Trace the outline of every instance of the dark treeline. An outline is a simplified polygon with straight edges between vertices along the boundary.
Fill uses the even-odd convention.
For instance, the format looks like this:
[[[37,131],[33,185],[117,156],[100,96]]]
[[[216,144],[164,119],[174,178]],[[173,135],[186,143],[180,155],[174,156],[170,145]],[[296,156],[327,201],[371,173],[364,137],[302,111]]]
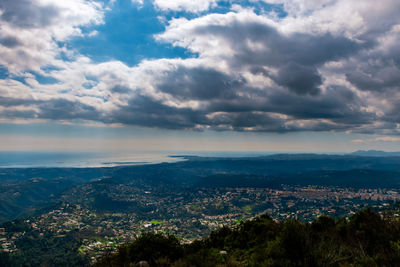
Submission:
[[[81,241],[85,236],[77,231],[73,231],[61,236],[53,235],[48,233],[42,236],[41,237],[37,231],[32,231],[29,224],[25,219],[18,219],[11,222],[7,222],[1,225],[9,231],[14,232],[25,233],[24,237],[19,239],[16,243],[18,250],[12,253],[4,252],[0,249],[0,267],[27,267],[50,266],[89,266],[90,264],[89,258],[79,254],[78,250],[81,244]]]
[[[297,220],[275,221],[268,216],[264,215],[243,223],[234,228],[223,227],[206,238],[187,245],[180,245],[179,241],[173,236],[166,236],[161,234],[147,233],[131,243],[120,247],[117,252],[106,256],[98,262],[96,266],[136,266],[140,261],[145,261],[151,266],[304,266],[398,266],[400,259],[400,222],[391,218],[384,218],[370,210],[363,210],[348,218],[343,218],[336,221],[330,217],[322,216],[310,224],[301,222]]]

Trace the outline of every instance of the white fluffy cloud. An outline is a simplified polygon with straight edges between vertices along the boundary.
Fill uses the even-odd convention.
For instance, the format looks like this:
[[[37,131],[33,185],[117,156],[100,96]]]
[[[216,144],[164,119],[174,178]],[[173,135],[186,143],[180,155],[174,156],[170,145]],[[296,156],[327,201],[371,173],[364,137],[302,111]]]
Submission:
[[[206,11],[210,8],[214,6],[215,6],[218,1],[219,0],[203,0],[199,1],[187,0],[154,0],[154,5],[158,8],[165,11],[183,11],[195,13],[197,12]]]
[[[31,70],[41,72],[41,67],[48,65],[52,65],[56,67],[62,67],[65,63],[60,59],[63,55],[66,56],[73,55],[73,51],[67,51],[64,47],[60,47],[59,42],[63,42],[74,36],[82,36],[81,26],[97,24],[103,23],[103,15],[104,9],[99,3],[95,2],[80,0],[55,1],[39,0],[33,1],[21,0],[1,1],[0,7],[1,13],[0,44],[0,65],[7,66],[9,73],[20,75],[25,71]]]
[[[316,34],[328,31],[336,34],[340,34],[355,38],[362,38],[366,34],[378,34],[390,30],[391,27],[399,23],[400,19],[397,15],[400,10],[400,2],[395,0],[383,0],[378,2],[371,0],[358,1],[338,0],[258,0],[269,3],[282,4],[286,12],[288,12],[288,16],[281,20],[278,26],[283,30],[289,32],[313,32]]]

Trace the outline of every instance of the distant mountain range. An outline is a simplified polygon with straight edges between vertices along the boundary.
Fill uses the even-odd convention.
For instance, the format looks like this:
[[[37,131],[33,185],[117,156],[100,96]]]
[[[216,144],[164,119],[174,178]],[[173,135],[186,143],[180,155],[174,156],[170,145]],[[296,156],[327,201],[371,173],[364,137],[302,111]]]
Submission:
[[[350,153],[350,155],[361,156],[379,157],[396,156],[394,157],[400,156],[400,152],[388,152],[377,150],[360,150]]]

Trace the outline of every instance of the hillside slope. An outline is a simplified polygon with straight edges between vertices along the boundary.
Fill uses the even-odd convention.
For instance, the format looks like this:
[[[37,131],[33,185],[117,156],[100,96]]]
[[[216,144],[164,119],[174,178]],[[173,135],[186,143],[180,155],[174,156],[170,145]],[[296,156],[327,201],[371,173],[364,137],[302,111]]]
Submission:
[[[96,266],[130,266],[141,261],[146,261],[152,266],[295,266],[396,266],[400,261],[400,223],[396,220],[389,218],[383,218],[370,210],[364,210],[346,219],[342,219],[335,221],[330,217],[322,216],[310,224],[292,220],[276,222],[266,215],[261,216],[241,224],[233,229],[225,227],[213,233],[208,237],[188,245],[180,245],[176,237],[150,233],[140,237],[132,243],[119,248],[117,253],[104,257]]]

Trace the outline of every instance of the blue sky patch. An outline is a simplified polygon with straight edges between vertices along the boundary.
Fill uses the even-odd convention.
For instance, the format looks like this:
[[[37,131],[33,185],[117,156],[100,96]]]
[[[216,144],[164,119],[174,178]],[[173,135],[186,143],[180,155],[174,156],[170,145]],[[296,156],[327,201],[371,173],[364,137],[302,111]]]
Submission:
[[[40,84],[45,84],[43,85],[50,84],[55,84],[59,82],[58,80],[52,77],[48,76],[44,76],[32,71],[33,72],[28,72],[34,75],[36,79]]]
[[[194,56],[182,47],[174,47],[169,44],[160,43],[155,41],[153,35],[164,31],[165,27],[158,17],[160,15],[151,3],[147,2],[140,8],[135,4],[128,0],[114,2],[113,9],[105,14],[105,24],[83,29],[83,33],[89,33],[95,30],[99,33],[95,36],[82,38],[75,38],[66,45],[76,50],[80,53],[91,58],[95,62],[103,62],[113,60],[118,60],[130,66],[134,66],[144,59],[167,58],[186,58]]]
[[[9,76],[8,69],[5,67],[1,65],[0,66],[0,79],[4,79],[8,77]]]
[[[251,7],[255,13],[260,14],[270,12],[275,12],[279,17],[283,17],[287,15],[284,10],[282,5],[273,5],[262,2],[240,1],[220,1],[217,6],[213,7],[207,11],[196,13],[184,11],[173,11],[163,12],[156,9],[151,1],[144,1],[143,5],[141,6],[128,0],[121,0],[114,3],[111,10],[105,13],[105,23],[101,25],[81,28],[86,37],[76,37],[67,43],[67,47],[76,51],[90,58],[96,63],[117,60],[123,62],[129,66],[136,65],[145,59],[172,58],[185,58],[196,57],[197,55],[181,47],[175,47],[170,44],[158,42],[154,39],[154,35],[164,32],[166,25],[165,26],[160,18],[161,15],[167,21],[176,18],[182,18],[193,19],[211,13],[215,13],[224,14],[230,12],[233,4],[239,3],[244,7]],[[97,34],[93,36],[88,36],[92,31],[97,31]]]

